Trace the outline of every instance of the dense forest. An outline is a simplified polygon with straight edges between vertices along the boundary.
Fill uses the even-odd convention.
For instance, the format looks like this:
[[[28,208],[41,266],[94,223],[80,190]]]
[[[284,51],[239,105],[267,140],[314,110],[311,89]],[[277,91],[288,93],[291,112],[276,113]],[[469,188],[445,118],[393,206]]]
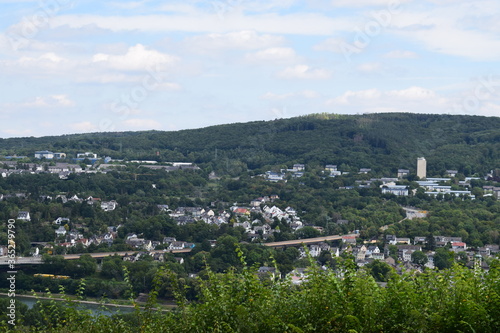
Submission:
[[[33,156],[35,150],[62,151],[73,157],[79,152],[89,151],[117,159],[143,159],[165,161],[187,161],[211,167],[220,173],[237,174],[248,169],[259,171],[278,165],[301,163],[322,165],[332,163],[338,165],[342,171],[357,170],[361,168],[371,168],[375,173],[387,175],[395,174],[398,168],[414,169],[416,157],[425,156],[428,162],[428,170],[431,175],[440,175],[447,169],[454,169],[467,176],[476,173],[483,173],[500,166],[500,117],[389,113],[385,114],[351,115],[318,114],[286,119],[214,126],[200,129],[169,132],[150,131],[144,132],[96,133],[37,138],[22,138],[0,139],[0,155],[20,155]]]

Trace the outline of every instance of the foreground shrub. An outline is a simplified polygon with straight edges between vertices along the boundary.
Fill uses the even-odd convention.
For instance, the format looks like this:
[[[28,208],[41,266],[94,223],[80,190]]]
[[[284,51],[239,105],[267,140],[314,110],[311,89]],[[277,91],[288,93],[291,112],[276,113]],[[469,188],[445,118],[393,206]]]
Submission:
[[[279,274],[262,279],[257,274],[255,269],[245,266],[239,271],[231,269],[222,275],[207,269],[207,278],[199,280],[200,294],[198,302],[187,303],[183,286],[174,273],[165,269],[159,269],[155,279],[155,288],[145,309],[126,316],[97,316],[77,310],[70,306],[44,305],[39,325],[23,326],[21,322],[13,331],[54,332],[261,332],[473,332],[500,332],[500,264],[494,260],[488,273],[477,268],[473,270],[457,265],[448,270],[419,273],[411,272],[392,276],[385,287],[380,286],[367,270],[357,268],[352,261],[346,260],[335,270],[324,270],[313,264],[301,284],[294,284],[291,279],[281,279]],[[175,310],[166,312],[155,309],[157,290],[164,287],[167,282],[177,300],[178,306]],[[13,330],[4,320],[1,328]],[[240,259],[244,262],[243,254],[239,252]]]

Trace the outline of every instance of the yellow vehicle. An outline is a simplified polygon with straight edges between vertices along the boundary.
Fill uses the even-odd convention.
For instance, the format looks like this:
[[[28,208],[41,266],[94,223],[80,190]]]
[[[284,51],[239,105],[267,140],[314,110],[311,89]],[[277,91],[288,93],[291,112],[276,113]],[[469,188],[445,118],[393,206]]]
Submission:
[[[42,274],[36,273],[38,274],[34,274],[34,277],[53,278],[51,279],[67,279],[71,278],[69,276],[61,275],[46,274]]]

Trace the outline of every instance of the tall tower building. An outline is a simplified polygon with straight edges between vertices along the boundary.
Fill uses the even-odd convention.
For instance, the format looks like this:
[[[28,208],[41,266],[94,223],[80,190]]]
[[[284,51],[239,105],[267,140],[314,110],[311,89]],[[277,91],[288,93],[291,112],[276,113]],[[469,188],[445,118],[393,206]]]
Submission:
[[[421,179],[425,179],[426,177],[426,161],[424,157],[419,157],[417,160],[417,176]]]

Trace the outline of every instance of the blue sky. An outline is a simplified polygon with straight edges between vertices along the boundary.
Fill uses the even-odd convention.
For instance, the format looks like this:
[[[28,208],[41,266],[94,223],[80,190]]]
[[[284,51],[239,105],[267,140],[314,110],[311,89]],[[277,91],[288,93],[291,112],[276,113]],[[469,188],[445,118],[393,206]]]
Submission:
[[[355,114],[379,112],[404,112],[498,116],[500,112],[500,5],[499,1],[425,0],[302,0],[221,0],[147,1],[0,0],[0,137],[39,136],[103,131],[174,130],[203,127],[216,124],[285,118],[320,112]]]

